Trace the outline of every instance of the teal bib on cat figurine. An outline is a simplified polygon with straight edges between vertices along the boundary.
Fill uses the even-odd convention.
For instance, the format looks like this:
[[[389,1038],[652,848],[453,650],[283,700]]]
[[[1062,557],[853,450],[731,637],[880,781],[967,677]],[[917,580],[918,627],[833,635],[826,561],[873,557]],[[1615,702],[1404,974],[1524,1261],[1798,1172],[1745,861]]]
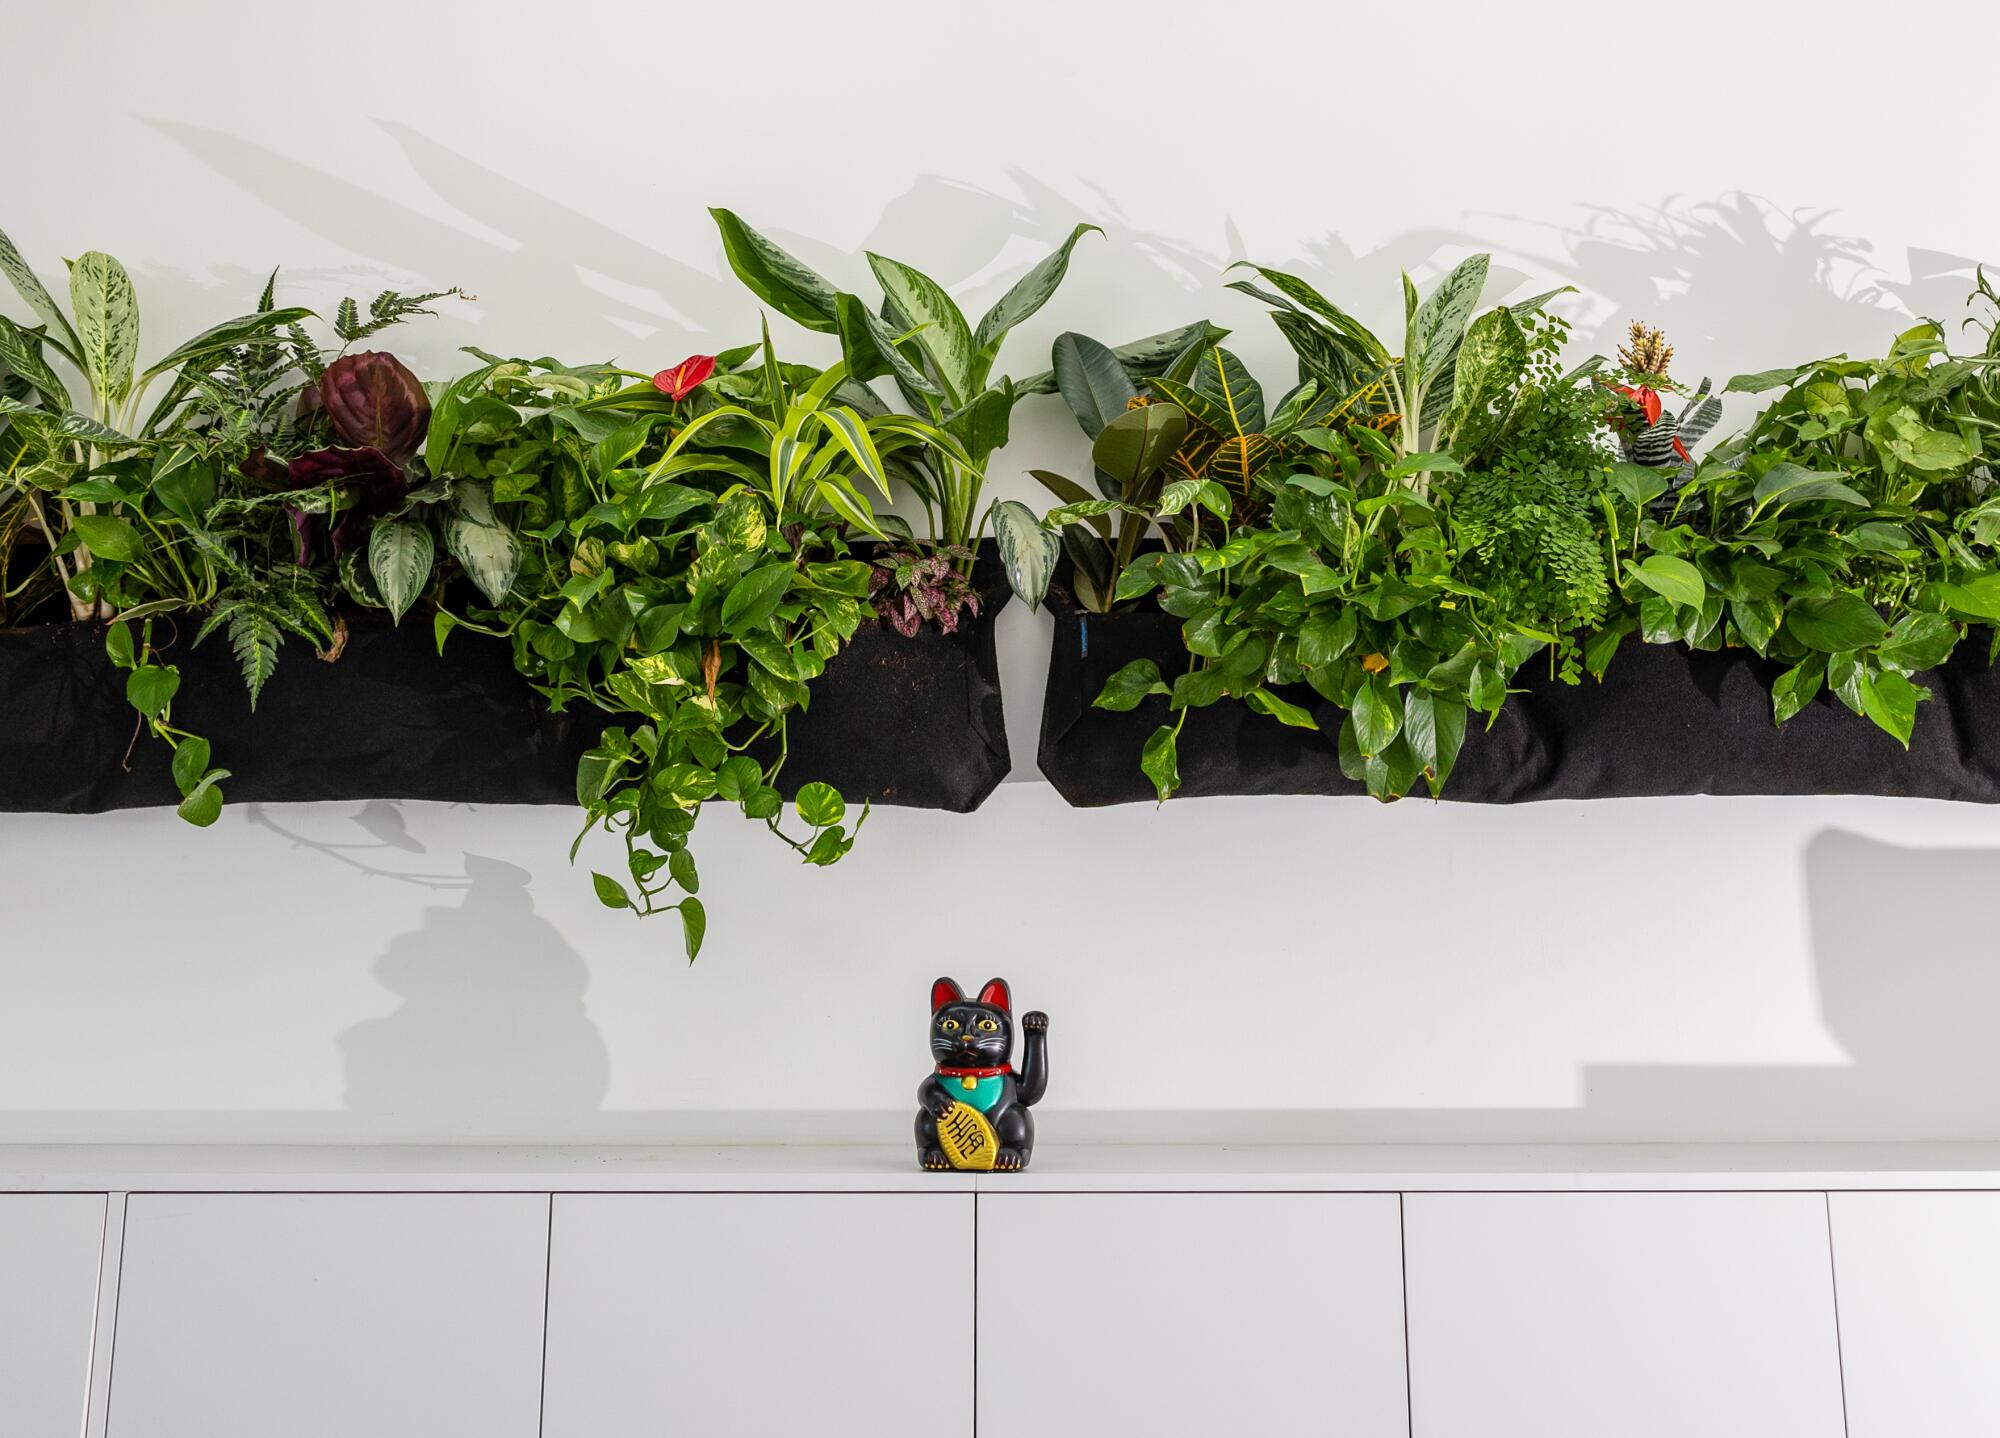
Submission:
[[[990,979],[971,1000],[952,978],[938,978],[931,989],[930,1047],[935,1070],[920,1084],[916,1139],[921,1167],[935,1171],[1016,1172],[1028,1166],[1035,1132],[1029,1108],[1044,1096],[1048,1080],[1047,1014],[1034,1010],[1022,1016],[1023,1046],[1018,1076],[1013,1065],[1014,1031],[1010,991],[1004,979]]]

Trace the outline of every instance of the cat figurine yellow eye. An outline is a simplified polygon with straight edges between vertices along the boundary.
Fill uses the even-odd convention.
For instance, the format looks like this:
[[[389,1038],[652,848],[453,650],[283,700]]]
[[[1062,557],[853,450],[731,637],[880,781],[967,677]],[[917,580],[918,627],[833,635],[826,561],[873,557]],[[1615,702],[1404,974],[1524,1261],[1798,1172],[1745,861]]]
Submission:
[[[938,978],[931,989],[930,1046],[935,1069],[920,1085],[915,1137],[921,1166],[927,1170],[1012,1172],[1026,1168],[1032,1153],[1035,1132],[1029,1108],[1041,1099],[1048,1085],[1047,1015],[1034,1010],[1022,1016],[1023,1050],[1018,1077],[1011,1062],[1014,1042],[1011,996],[1005,980],[991,979],[969,1000],[952,978]]]

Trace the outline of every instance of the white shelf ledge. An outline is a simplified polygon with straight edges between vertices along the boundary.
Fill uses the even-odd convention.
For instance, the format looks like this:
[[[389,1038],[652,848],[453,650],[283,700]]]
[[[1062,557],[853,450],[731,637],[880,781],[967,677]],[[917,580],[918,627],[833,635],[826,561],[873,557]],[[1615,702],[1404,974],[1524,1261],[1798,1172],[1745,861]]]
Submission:
[[[1891,1190],[2000,1189],[2000,1143],[1852,1143],[1844,1144],[1605,1145],[1039,1146],[1029,1172],[1010,1175],[933,1174],[920,1171],[904,1147],[813,1145],[750,1147],[666,1146],[547,1147],[378,1145],[0,1146],[0,1192],[837,1192],[1518,1191]]]

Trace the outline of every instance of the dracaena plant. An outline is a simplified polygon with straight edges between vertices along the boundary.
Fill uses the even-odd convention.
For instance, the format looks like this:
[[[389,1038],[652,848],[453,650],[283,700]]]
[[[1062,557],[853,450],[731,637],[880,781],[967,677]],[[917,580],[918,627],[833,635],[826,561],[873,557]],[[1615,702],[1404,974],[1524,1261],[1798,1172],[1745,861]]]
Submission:
[[[1880,360],[1834,359],[1732,379],[1727,392],[1781,392],[1736,440],[1717,448],[1676,488],[1663,473],[1625,495],[1622,532],[1614,537],[1632,609],[1600,635],[1592,668],[1602,670],[1624,634],[1701,649],[1741,646],[1785,666],[1773,685],[1774,718],[1782,724],[1824,688],[1907,747],[1926,690],[1913,676],[1946,660],[1973,625],[2000,626],[2000,508],[1994,450],[2000,439],[2000,350],[1990,338],[1981,354],[1952,355],[1940,325],[1927,321],[1903,333]],[[1977,296],[1993,300],[1982,275]]]
[[[1181,618],[1191,666],[1169,682],[1151,661],[1137,661],[1112,676],[1096,703],[1120,710],[1161,694],[1174,717],[1149,739],[1140,762],[1163,800],[1178,787],[1178,737],[1188,709],[1232,698],[1280,723],[1318,729],[1312,695],[1337,708],[1340,767],[1378,799],[1397,799],[1419,783],[1439,793],[1455,765],[1470,712],[1497,714],[1519,665],[1602,610],[1608,591],[1587,504],[1610,476],[1599,402],[1582,374],[1561,374],[1554,360],[1564,329],[1539,317],[1543,298],[1474,317],[1483,257],[1458,268],[1427,300],[1408,303],[1412,364],[1388,356],[1356,322],[1293,277],[1264,272],[1290,299],[1271,297],[1301,360],[1300,385],[1280,408],[1314,421],[1272,436],[1276,423],[1243,428],[1268,437],[1275,452],[1250,475],[1241,520],[1213,542],[1137,559],[1116,582],[1114,599],[1155,591],[1162,608]],[[1245,375],[1227,385],[1240,414],[1256,417],[1262,401]],[[1410,424],[1395,405],[1433,405],[1435,418]],[[1550,477],[1564,475],[1572,498],[1552,506]]]
[[[958,446],[951,434],[906,415],[865,416],[834,399],[847,378],[842,365],[822,373],[780,363],[767,340],[762,346],[687,361],[640,383],[609,366],[576,371],[518,361],[497,362],[449,388],[436,408],[457,431],[454,469],[485,484],[525,548],[520,571],[499,604],[440,617],[441,634],[460,624],[509,635],[517,666],[556,709],[587,703],[616,719],[578,766],[585,836],[601,828],[623,843],[625,875],[592,874],[601,901],[640,915],[677,911],[689,957],[697,955],[708,927],[689,841],[702,803],[723,799],[764,823],[807,864],[830,865],[848,853],[866,816],[821,782],[800,786],[788,816],[780,791],[789,716],[807,703],[808,687],[868,615],[874,567],[848,553],[849,533],[882,537],[868,494],[886,495],[890,462],[928,448],[951,454]]]

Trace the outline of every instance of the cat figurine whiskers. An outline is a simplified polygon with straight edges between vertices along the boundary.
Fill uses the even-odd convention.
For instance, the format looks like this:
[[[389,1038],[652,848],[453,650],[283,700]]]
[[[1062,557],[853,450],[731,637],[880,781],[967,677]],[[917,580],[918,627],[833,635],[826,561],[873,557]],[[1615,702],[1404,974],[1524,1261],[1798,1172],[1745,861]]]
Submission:
[[[971,1000],[952,978],[938,978],[931,989],[930,1047],[935,1070],[920,1084],[915,1134],[920,1164],[925,1170],[1014,1172],[1026,1168],[1032,1153],[1035,1132],[1029,1108],[1043,1097],[1048,1083],[1047,1015],[1035,1010],[1022,1016],[1023,1050],[1018,1076],[1011,1063],[1014,1041],[1011,995],[1004,979],[990,979]]]

